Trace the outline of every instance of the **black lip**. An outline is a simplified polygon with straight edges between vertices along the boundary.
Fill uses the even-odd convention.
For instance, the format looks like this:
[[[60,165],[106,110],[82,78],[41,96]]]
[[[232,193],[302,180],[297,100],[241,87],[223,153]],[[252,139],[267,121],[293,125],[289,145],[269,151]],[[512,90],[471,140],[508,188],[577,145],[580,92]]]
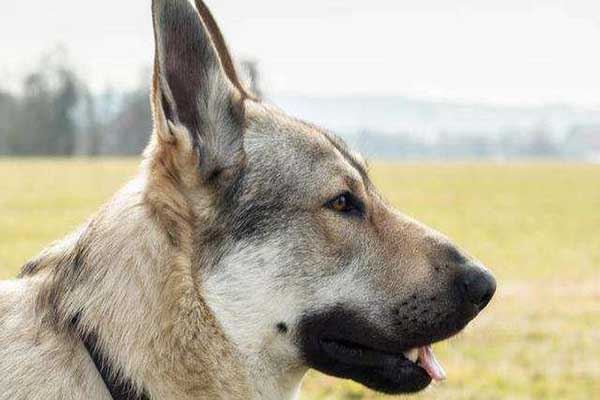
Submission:
[[[372,389],[389,394],[408,393],[417,392],[427,387],[432,380],[428,373],[421,367],[408,359],[401,353],[393,353],[372,348],[356,343],[340,340],[321,338],[318,343],[323,355],[320,367],[322,371],[344,378],[350,378],[359,382]]]
[[[341,306],[337,306],[331,309],[305,315],[300,322],[298,338],[303,357],[308,366],[326,374],[358,382],[374,390],[389,394],[413,393],[425,389],[433,380],[425,370],[405,357],[403,352],[447,339],[462,330],[470,318],[469,309],[464,313],[454,313],[455,318],[441,319],[434,324],[427,326],[411,324],[405,325],[395,325],[386,332],[374,326],[360,312]]]
[[[326,353],[342,362],[359,366],[372,367],[377,367],[387,362],[394,361],[398,359],[406,359],[403,353],[396,353],[377,349],[372,347],[342,339],[322,338],[319,340],[322,350]]]

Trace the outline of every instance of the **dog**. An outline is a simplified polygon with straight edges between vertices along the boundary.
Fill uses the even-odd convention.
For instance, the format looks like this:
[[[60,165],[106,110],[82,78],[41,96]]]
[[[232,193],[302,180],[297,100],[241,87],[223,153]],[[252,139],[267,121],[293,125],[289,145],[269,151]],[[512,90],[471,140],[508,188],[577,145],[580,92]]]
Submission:
[[[332,376],[354,380],[374,390],[392,394],[417,392],[445,375],[430,346],[457,334],[490,302],[497,284],[490,272],[451,243],[445,236],[396,211],[379,193],[370,179],[365,161],[336,136],[312,124],[291,117],[254,95],[240,78],[217,25],[202,0],[152,0],[156,50],[151,99],[154,127],[138,175],[77,231],[49,247],[23,267],[19,279],[0,283],[0,399],[296,399],[304,374],[312,368]]]

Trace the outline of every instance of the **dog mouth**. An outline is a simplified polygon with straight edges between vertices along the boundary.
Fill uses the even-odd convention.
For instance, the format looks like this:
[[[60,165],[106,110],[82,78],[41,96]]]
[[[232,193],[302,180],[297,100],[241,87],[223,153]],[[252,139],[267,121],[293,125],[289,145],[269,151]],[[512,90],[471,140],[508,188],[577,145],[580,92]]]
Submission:
[[[342,339],[323,338],[319,340],[321,349],[328,357],[345,367],[339,369],[368,371],[372,381],[366,380],[366,385],[381,391],[383,386],[388,389],[384,392],[393,393],[404,393],[415,392],[423,389],[433,382],[443,381],[446,377],[445,371],[435,356],[431,344],[412,348],[408,350],[397,352],[375,348],[370,346]]]
[[[450,317],[441,318],[426,325],[421,324],[414,328],[409,325],[394,325],[394,329],[385,330],[377,327],[358,312],[341,306],[329,310],[305,315],[299,323],[298,332],[299,345],[306,365],[323,373],[345,379],[351,379],[376,391],[391,394],[415,393],[424,389],[432,383],[444,380],[446,376],[444,369],[433,352],[432,345],[452,337],[462,330],[473,315],[456,312]]]

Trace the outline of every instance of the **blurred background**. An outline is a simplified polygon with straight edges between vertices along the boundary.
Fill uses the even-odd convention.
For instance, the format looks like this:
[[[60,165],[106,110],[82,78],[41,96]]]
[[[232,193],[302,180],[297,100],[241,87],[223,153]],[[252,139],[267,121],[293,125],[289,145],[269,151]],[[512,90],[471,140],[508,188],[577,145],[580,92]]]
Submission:
[[[432,159],[549,157],[573,160],[600,161],[600,14],[600,3],[592,0],[465,0],[451,2],[433,0],[409,1],[306,0],[302,2],[259,0],[248,2],[216,0],[209,1],[238,60],[255,79],[265,97],[290,112],[328,127],[359,146],[368,157]],[[18,0],[4,0],[0,28],[0,154],[104,155],[138,154],[146,142],[150,127],[148,92],[153,53],[151,20],[148,1],[73,2],[65,0],[38,3],[33,7]]]
[[[418,396],[424,399],[592,399],[600,395],[600,148],[600,2],[592,0],[371,0],[238,1],[207,0],[248,80],[264,98],[296,116],[310,120],[336,132],[371,160],[373,177],[390,201],[407,213],[446,233],[490,267],[500,280],[498,294],[490,308],[459,337],[436,349],[449,374],[449,381]],[[129,0],[28,2],[3,0],[0,18],[0,272],[0,278],[14,277],[21,265],[48,244],[78,226],[133,174],[152,127],[149,105],[150,72],[154,53],[149,0]],[[383,397],[350,383],[312,373],[307,377],[302,399],[376,399]]]

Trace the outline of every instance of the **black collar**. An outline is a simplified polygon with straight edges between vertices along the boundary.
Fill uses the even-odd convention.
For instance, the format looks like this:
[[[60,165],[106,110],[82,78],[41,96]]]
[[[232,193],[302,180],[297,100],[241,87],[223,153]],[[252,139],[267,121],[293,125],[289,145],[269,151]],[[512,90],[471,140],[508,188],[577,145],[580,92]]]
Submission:
[[[139,394],[134,388],[130,380],[121,376],[115,370],[108,359],[102,355],[97,345],[97,339],[96,335],[92,333],[79,336],[92,360],[104,383],[111,395],[113,400],[149,400],[148,396],[143,392]],[[79,320],[79,314],[71,322],[75,332],[79,332],[77,328]]]

